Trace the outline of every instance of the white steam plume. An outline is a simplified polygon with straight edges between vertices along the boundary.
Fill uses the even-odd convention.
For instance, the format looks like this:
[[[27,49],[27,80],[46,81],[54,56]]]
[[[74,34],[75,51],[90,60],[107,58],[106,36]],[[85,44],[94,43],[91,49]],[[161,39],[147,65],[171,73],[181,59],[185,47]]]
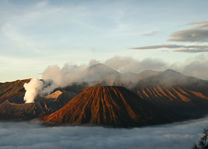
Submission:
[[[50,93],[55,89],[59,87],[64,87],[73,83],[74,82],[83,82],[80,80],[82,80],[85,69],[86,71],[86,66],[82,65],[81,66],[73,65],[69,65],[65,64],[63,68],[61,68],[55,65],[54,66],[50,66],[43,72],[42,77],[43,81],[38,80],[40,79],[33,78],[29,83],[25,83],[24,86],[24,87],[26,91],[24,98],[25,103],[33,103],[35,99],[37,96],[38,95],[42,96]]]
[[[24,98],[25,103],[33,103],[34,101],[34,100],[38,94],[41,90],[43,86],[43,82],[38,79],[34,78],[32,79],[31,79],[29,83],[25,83],[24,86],[24,87],[26,91]]]

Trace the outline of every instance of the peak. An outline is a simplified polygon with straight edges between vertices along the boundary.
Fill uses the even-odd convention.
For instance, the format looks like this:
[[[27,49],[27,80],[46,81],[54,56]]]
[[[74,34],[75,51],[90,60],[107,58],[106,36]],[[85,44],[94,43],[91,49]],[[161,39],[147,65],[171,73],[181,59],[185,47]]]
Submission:
[[[117,86],[96,86],[94,87],[90,87],[84,90],[78,95],[71,100],[63,107],[57,111],[47,116],[43,117],[44,121],[49,124],[66,124],[66,123],[74,125],[82,125],[80,124],[89,125],[100,125],[116,127],[125,127],[140,126],[144,125],[148,123],[151,124],[159,122],[157,121],[163,119],[159,113],[153,111],[154,108],[150,104],[143,100],[135,94],[127,89],[123,87]]]
[[[117,70],[115,70],[109,66],[106,65],[101,63],[97,63],[95,64],[94,64],[88,67],[88,69],[91,69],[89,70],[94,69],[99,69],[100,70],[101,68],[102,71],[106,71],[106,68],[108,70],[115,71]]]
[[[107,65],[100,63],[95,63],[97,64],[93,64],[89,66],[89,68],[98,67],[107,67]]]
[[[183,77],[183,73],[182,75],[181,73],[176,71],[172,69],[168,69],[162,72],[161,73],[162,76],[165,77],[178,77],[176,78],[180,77]]]
[[[172,69],[168,69],[163,72],[164,73],[169,73],[182,74]]]
[[[119,89],[119,90],[123,89],[128,90],[124,87],[120,86],[92,86],[94,87],[89,87],[86,89],[84,90],[104,90],[109,89],[107,90]]]

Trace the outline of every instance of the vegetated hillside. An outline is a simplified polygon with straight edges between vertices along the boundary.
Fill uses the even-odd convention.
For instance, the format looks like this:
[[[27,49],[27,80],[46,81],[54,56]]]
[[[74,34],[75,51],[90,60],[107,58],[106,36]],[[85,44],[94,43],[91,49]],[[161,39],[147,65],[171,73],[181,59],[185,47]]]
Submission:
[[[67,103],[67,104],[57,111],[49,115],[42,118],[46,123],[51,124],[67,124],[82,125],[80,124],[87,125],[100,125],[118,127],[124,127],[141,126],[155,124],[165,123],[175,121],[181,119],[174,114],[163,110],[155,108],[153,105],[138,97],[137,95],[123,87],[101,86],[97,86],[95,87],[90,87],[86,89]]]

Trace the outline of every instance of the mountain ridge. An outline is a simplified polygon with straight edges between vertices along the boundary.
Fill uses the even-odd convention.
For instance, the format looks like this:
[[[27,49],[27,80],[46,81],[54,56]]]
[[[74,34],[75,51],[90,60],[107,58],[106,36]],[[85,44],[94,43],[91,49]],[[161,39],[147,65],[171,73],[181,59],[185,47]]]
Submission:
[[[158,124],[164,122],[169,122],[173,120],[179,119],[171,113],[170,114],[164,113],[158,109],[154,110],[155,107],[147,102],[139,98],[137,95],[123,87],[109,86],[97,86],[95,87],[90,87],[84,90],[78,95],[71,100],[64,106],[57,111],[47,116],[45,116],[41,119],[46,123],[51,124],[67,124],[78,125],[82,124],[89,125],[98,125],[120,127],[124,127],[141,126],[153,124]]]

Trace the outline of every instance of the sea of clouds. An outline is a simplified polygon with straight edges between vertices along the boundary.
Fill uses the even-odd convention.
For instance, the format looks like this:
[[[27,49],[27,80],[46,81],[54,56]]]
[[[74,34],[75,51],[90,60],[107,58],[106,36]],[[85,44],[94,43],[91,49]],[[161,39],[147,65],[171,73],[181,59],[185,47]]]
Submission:
[[[57,149],[110,149],[151,149],[151,148],[158,149],[192,149],[193,144],[197,142],[202,134],[204,128],[208,127],[208,116],[206,118],[171,124],[165,125],[161,125],[152,127],[148,127],[128,129],[118,129],[98,127],[82,127],[78,126],[56,127],[44,127],[38,122],[30,121],[32,122],[0,122],[0,149],[38,149],[42,148]]]

